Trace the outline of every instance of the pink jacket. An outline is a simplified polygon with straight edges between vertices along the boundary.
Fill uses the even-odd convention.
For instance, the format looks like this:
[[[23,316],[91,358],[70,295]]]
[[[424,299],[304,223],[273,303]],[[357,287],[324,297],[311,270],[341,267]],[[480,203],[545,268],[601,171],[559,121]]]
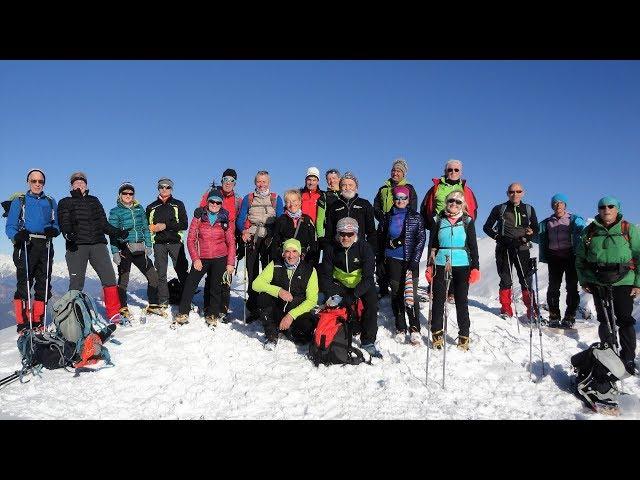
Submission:
[[[207,219],[203,220],[199,217],[194,217],[191,222],[188,233],[187,242],[187,247],[192,261],[203,259],[209,259],[218,258],[223,256],[227,256],[227,265],[235,265],[236,248],[236,244],[234,231],[235,227],[233,222],[228,222],[228,227],[226,232],[218,221],[212,226]]]

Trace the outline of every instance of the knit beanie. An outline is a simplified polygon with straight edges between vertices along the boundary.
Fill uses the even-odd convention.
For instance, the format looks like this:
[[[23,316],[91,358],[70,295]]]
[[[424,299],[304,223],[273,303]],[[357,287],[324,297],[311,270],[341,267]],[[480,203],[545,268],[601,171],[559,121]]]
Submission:
[[[293,249],[297,251],[300,255],[302,253],[302,249],[300,241],[296,239],[292,238],[285,241],[282,248],[284,252],[289,249]]]
[[[31,173],[36,172],[36,171],[42,174],[44,182],[46,183],[46,176],[43,170],[38,168],[33,168],[28,171],[26,178],[27,181],[29,181],[29,177]]]
[[[159,179],[157,183],[158,189],[163,185],[167,185],[173,188],[174,184],[172,180],[166,177],[163,177]]]
[[[554,204],[560,202],[564,203],[566,208],[568,204],[568,198],[565,194],[561,193],[557,193],[552,197],[551,202],[551,206],[553,209]]]
[[[120,194],[125,190],[130,190],[134,193],[135,193],[135,189],[133,184],[131,183],[133,182],[125,181],[120,186],[118,190],[119,195]]]
[[[86,174],[83,172],[79,171],[71,174],[70,178],[70,182],[71,186],[76,180],[81,180],[85,182],[86,185],[88,183]]]
[[[341,219],[337,222],[336,231],[339,232],[351,232],[358,233],[358,229],[359,229],[357,220],[350,217],[346,217]]]
[[[237,179],[237,174],[235,170],[233,169],[228,168],[223,172],[222,177],[223,178],[229,176],[233,177],[236,181]]]
[[[410,197],[410,192],[409,188],[405,185],[400,185],[402,186],[397,186],[393,188],[393,193],[394,197],[397,195],[405,195],[406,197]]]
[[[406,175],[408,170],[408,166],[406,161],[402,158],[401,157],[394,160],[392,165],[392,169],[395,168],[400,169],[403,173],[405,177]]]

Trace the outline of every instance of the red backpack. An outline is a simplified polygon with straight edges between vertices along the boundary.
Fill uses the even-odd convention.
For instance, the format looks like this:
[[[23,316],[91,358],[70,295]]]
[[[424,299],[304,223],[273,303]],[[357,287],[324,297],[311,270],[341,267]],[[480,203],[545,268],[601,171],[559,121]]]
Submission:
[[[366,361],[360,350],[352,346],[352,323],[359,320],[363,310],[362,300],[358,299],[356,312],[350,311],[345,307],[326,307],[318,312],[319,320],[309,350],[309,357],[317,367],[321,363],[325,365],[338,364],[351,364],[356,365]]]

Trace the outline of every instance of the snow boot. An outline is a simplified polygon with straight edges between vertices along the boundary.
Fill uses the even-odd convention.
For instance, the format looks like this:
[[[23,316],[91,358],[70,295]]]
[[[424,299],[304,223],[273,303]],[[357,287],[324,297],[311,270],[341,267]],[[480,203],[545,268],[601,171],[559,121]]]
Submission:
[[[33,304],[33,317],[32,321],[33,329],[37,331],[43,331],[43,323],[42,325],[45,309],[45,305],[44,301],[40,300],[35,300]]]
[[[14,309],[14,313],[16,318],[16,322],[17,332],[20,333],[24,330],[29,328],[29,309],[25,300],[19,299],[13,299]]]
[[[532,303],[533,299],[529,290],[522,290],[522,295],[523,301],[526,307],[527,318],[531,321],[533,317],[537,316],[539,312],[536,305]]]
[[[187,314],[178,314],[174,319],[174,323],[180,324],[181,325],[189,323],[189,315]]]
[[[150,304],[146,307],[145,312],[148,314],[150,314],[162,316],[166,316],[167,314],[166,310],[160,305],[156,304]]]
[[[559,312],[550,312],[549,315],[548,326],[551,328],[560,328],[561,324],[561,320],[560,322],[561,317]]]
[[[397,343],[402,344],[404,344],[406,339],[406,331],[402,330],[398,330],[400,331],[397,331],[394,337],[394,339]]]
[[[501,305],[501,309],[500,311],[501,315],[506,315],[510,317],[513,316],[513,313],[511,305],[511,289],[500,289],[499,294],[499,298]]]
[[[469,349],[469,345],[470,341],[469,337],[465,336],[459,336],[457,342],[457,347],[462,350],[464,351],[468,351]]]
[[[361,348],[367,352],[371,357],[382,358],[383,358],[382,355],[373,343],[369,344],[365,344],[361,345]]]
[[[422,340],[420,332],[416,331],[412,331],[410,335],[410,343],[415,346],[421,345],[422,341]]]
[[[570,329],[574,327],[575,321],[575,314],[573,314],[565,313],[565,315],[561,323],[560,324],[560,328]]]
[[[444,345],[444,330],[440,330],[436,332],[432,332],[432,348],[442,349]]]
[[[217,315],[208,315],[206,316],[205,317],[205,322],[207,326],[211,328],[215,328],[218,324],[219,319]]]

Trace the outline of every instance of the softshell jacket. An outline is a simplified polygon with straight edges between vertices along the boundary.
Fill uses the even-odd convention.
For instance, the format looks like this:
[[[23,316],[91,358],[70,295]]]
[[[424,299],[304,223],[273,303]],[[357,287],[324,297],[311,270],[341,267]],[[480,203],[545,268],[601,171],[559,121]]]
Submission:
[[[404,238],[401,239],[403,248],[403,260],[412,263],[419,264],[426,242],[426,233],[421,215],[413,209],[407,207],[404,222]],[[392,248],[389,242],[395,240],[389,237],[389,226],[392,215],[393,209],[384,215],[383,219],[379,224],[378,241],[379,239],[378,250],[378,256],[383,259],[386,248]]]
[[[413,186],[406,182],[408,181],[404,178],[396,184],[389,179],[379,188],[373,203],[375,217],[378,222],[382,221],[385,214],[389,212],[394,204],[393,195],[393,188],[396,186],[406,186],[409,190],[409,200],[408,207],[417,211],[417,194]]]
[[[539,243],[539,262],[547,263],[549,251],[548,247],[549,243],[549,238],[547,229],[547,225],[553,216],[551,216],[539,223],[539,229],[538,234],[533,239],[534,242]],[[582,217],[571,213],[570,218],[570,223],[571,239],[573,247],[573,254],[575,255],[576,250],[581,238],[582,232],[585,226],[585,222]]]
[[[337,200],[329,208],[327,212],[325,233],[327,246],[335,241],[336,227],[339,220],[346,217],[354,218],[358,224],[358,237],[362,240],[366,240],[370,244],[373,251],[377,249],[376,231],[373,207],[369,201],[360,197],[356,194],[350,201],[340,195]]]
[[[273,231],[273,238],[271,244],[271,258],[280,258],[282,255],[282,245],[287,239],[294,238],[300,241],[302,249],[302,253],[306,256],[315,254],[318,250],[318,244],[316,236],[315,226],[310,217],[303,213],[298,221],[299,228],[296,236],[296,227],[292,218],[286,212],[280,216],[276,220]]]
[[[314,224],[314,229],[317,218],[318,210],[318,201],[323,198],[326,193],[319,189],[311,192],[306,186],[300,189],[301,197],[302,202],[301,207],[302,212],[310,217]]]
[[[640,287],[640,272],[638,268],[640,260],[640,233],[635,225],[629,224],[629,241],[623,237],[621,228],[622,216],[619,214],[615,223],[608,228],[602,224],[599,215],[593,222],[596,230],[587,247],[586,243],[588,239],[587,229],[584,231],[576,251],[576,267],[580,284],[591,284],[602,285],[596,278],[594,271],[595,264],[622,264],[633,265],[634,269],[628,271],[622,279],[612,285],[614,286],[629,285]]]
[[[320,288],[327,298],[340,292],[340,288],[336,285],[336,281],[349,289],[354,289],[353,295],[359,298],[375,285],[374,281],[375,259],[374,253],[368,242],[357,240],[347,249],[335,241],[324,252],[323,260],[320,266],[319,278]]]
[[[188,226],[188,220],[186,210],[182,201],[176,199],[170,195],[165,202],[160,198],[147,206],[146,211],[147,218],[149,225],[161,223],[167,224],[165,230],[151,234],[152,242],[156,244],[171,244],[182,243],[183,237],[183,231],[187,230]]]
[[[446,257],[449,256],[452,267],[464,266],[468,266],[472,269],[479,269],[479,260],[475,224],[473,220],[467,215],[462,215],[453,225],[446,216],[439,215],[430,234],[429,245],[429,253],[434,248],[438,250],[435,259],[436,265],[443,266],[446,264]]]
[[[533,207],[522,202],[517,205],[509,201],[502,204],[496,205],[492,210],[483,227],[484,233],[496,240],[498,244],[505,247],[516,246],[520,246],[519,241],[520,237],[525,237],[527,241],[531,241],[538,233],[538,223],[535,210]],[[532,234],[525,234],[526,227],[532,228]],[[505,209],[502,218],[500,213],[504,205]],[[530,219],[528,214],[530,210]],[[525,246],[523,248],[529,248]]]
[[[104,209],[98,198],[89,194],[87,189],[84,195],[77,189],[70,192],[71,196],[61,199],[58,205],[58,215],[61,231],[66,240],[70,234],[75,234],[75,239],[71,241],[67,240],[66,245],[68,249],[73,245],[86,245],[107,244],[106,235],[113,237],[119,233],[119,229],[109,223]]]
[[[326,215],[329,208],[339,197],[339,191],[328,190],[322,193],[324,194],[318,200],[317,205],[318,205],[316,222],[316,230],[318,239],[322,239],[322,243],[325,239],[326,221]],[[330,238],[329,243],[333,240]]]
[[[227,260],[227,265],[235,265],[236,246],[235,237],[235,228],[232,222],[230,222],[228,212],[222,207],[217,215],[213,225],[210,223],[207,211],[203,209],[201,215],[193,218],[190,225],[187,238],[187,246],[192,262],[197,260],[206,259],[212,259],[226,256]]]
[[[8,237],[12,241],[19,230],[23,227],[30,232],[34,234],[43,234],[45,228],[51,226],[59,231],[56,202],[52,197],[48,197],[43,191],[40,195],[35,195],[28,190],[24,195],[25,212],[21,222],[20,222],[22,205],[20,198],[14,198],[11,203],[7,218],[7,222],[5,230]]]
[[[444,208],[440,209],[436,209],[437,200],[440,196],[439,191],[441,185],[447,185],[444,176],[439,178],[432,178],[433,185],[427,192],[421,204],[420,211],[423,217],[425,224],[425,228],[431,230],[434,224],[434,217],[440,214]],[[452,188],[451,191],[462,189],[467,207],[468,214],[474,221],[477,217],[477,211],[478,207],[476,198],[473,192],[467,184],[466,180],[461,179],[457,185],[458,188]]]
[[[111,209],[109,215],[109,223],[113,226],[119,229],[130,229],[127,239],[121,240],[112,238],[111,245],[111,252],[114,253],[122,249],[124,243],[133,243],[144,242],[146,248],[151,248],[152,244],[150,231],[149,229],[145,210],[137,200],[134,200],[131,206],[127,207],[118,198],[117,206]]]

